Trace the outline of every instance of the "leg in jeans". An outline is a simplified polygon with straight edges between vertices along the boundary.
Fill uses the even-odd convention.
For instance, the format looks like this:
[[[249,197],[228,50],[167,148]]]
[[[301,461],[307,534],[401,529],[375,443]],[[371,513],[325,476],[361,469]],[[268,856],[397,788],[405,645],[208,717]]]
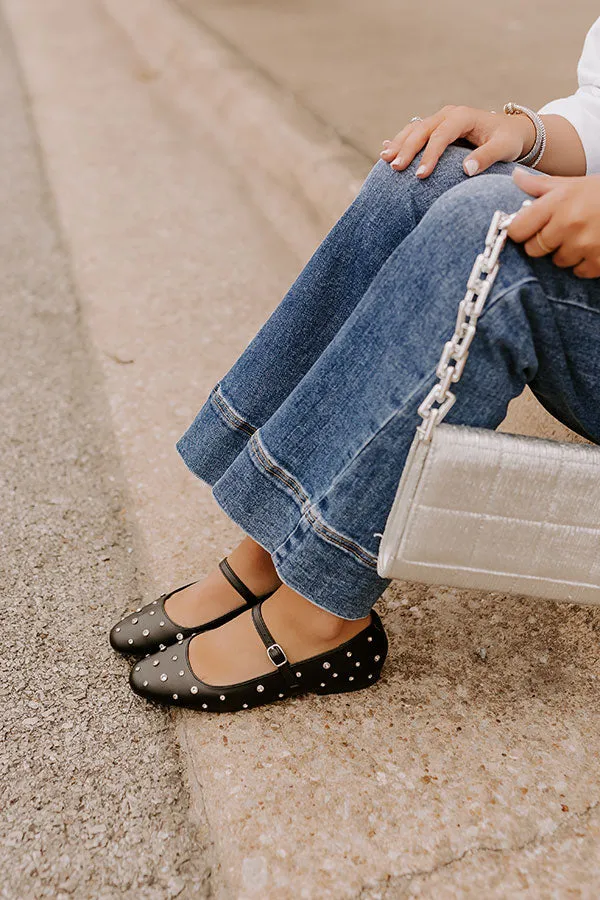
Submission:
[[[201,454],[203,471],[212,483],[223,473],[243,447],[251,434],[268,420],[318,359],[361,300],[373,279],[406,236],[415,228],[431,205],[450,188],[466,180],[462,167],[465,150],[451,146],[429,179],[420,182],[415,176],[418,160],[405,172],[397,173],[381,160],[376,164],[356,199],[315,253],[283,300],[231,370],[214,389],[210,398],[178,445],[181,454],[193,470],[195,457]],[[489,170],[507,171],[506,165]],[[215,454],[209,457],[211,446]]]
[[[506,174],[491,174],[468,181],[463,179],[436,199],[387,257],[361,298],[355,299],[315,360],[302,356],[305,373],[294,369],[296,384],[285,397],[265,398],[263,409],[253,405],[254,419],[243,418],[244,400],[261,395],[261,378],[283,363],[274,331],[254,367],[243,356],[225,380],[238,420],[220,411],[220,422],[195,435],[195,444],[184,446],[184,457],[196,475],[213,484],[214,495],[227,514],[271,554],[281,580],[316,605],[344,619],[364,618],[386,584],[376,573],[377,533],[382,531],[418,420],[415,409],[435,380],[435,367],[444,341],[452,334],[455,317],[475,255],[479,252],[494,209],[517,210],[524,196]],[[528,384],[559,417],[596,441],[600,435],[600,416],[594,400],[600,380],[600,344],[597,340],[600,291],[596,281],[582,281],[546,260],[531,261],[513,244],[506,245],[501,270],[480,323],[449,422],[495,428],[504,417],[508,403]],[[231,460],[228,436],[242,434],[239,452]],[[285,319],[277,326],[287,353],[290,348]],[[315,347],[308,332],[294,331],[300,344]],[[229,464],[222,473],[216,465],[221,446]],[[369,228],[377,228],[373,214]]]

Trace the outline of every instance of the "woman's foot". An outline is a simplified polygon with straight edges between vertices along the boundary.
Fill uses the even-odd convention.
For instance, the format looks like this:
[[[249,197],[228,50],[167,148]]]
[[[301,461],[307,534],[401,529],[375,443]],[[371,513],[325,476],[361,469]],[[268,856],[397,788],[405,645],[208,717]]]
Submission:
[[[224,577],[220,569],[216,569],[205,578],[170,596],[165,603],[165,611],[173,622],[185,628],[197,628],[230,612],[245,607],[239,593]],[[281,584],[269,553],[247,536],[226,559],[238,578],[259,598],[275,591]]]
[[[370,616],[359,620],[344,620],[314,605],[286,585],[282,585],[262,606],[262,614],[268,628],[285,651],[290,663],[300,661],[332,649],[352,638],[369,624]],[[250,610],[217,629],[194,637],[189,646],[189,660],[192,671],[200,681],[213,685],[231,684],[257,677],[270,671],[271,667],[265,652],[265,647],[255,627]]]
[[[212,632],[192,637],[138,662],[130,672],[130,685],[137,694],[160,703],[216,712],[232,712],[274,702],[301,693],[327,694],[352,691],[372,686],[378,679],[387,654],[387,639],[381,622],[376,613],[357,621],[342,620],[316,607],[283,585],[275,595]]]
[[[110,642],[114,650],[128,654],[145,655],[167,646],[204,629],[217,628],[242,611],[271,595],[281,583],[276,573],[269,554],[247,537],[218,568],[202,581],[184,586],[149,603],[117,622],[110,631]]]

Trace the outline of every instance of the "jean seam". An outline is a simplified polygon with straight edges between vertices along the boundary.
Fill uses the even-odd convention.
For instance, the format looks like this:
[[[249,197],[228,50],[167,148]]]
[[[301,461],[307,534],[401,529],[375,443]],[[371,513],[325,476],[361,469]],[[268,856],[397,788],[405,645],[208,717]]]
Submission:
[[[377,558],[357,542],[334,529],[316,513],[308,495],[294,476],[273,459],[256,433],[249,442],[248,447],[253,460],[263,473],[278,480],[292,491],[293,495],[300,503],[301,515],[319,536],[330,543],[341,548],[353,556],[360,562],[370,568],[375,569],[377,564]],[[282,544],[291,536],[287,535]]]
[[[219,383],[213,389],[210,396],[211,403],[225,424],[234,429],[251,436],[257,431],[257,427],[252,425],[239,414],[224,397]]]

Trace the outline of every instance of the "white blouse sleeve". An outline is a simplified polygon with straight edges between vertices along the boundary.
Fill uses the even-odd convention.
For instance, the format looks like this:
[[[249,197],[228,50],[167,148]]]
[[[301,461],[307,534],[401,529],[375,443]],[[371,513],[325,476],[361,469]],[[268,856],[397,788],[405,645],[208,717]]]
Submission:
[[[588,33],[578,67],[578,79],[579,87],[575,94],[568,97],[552,101],[539,110],[540,114],[554,114],[562,116],[570,122],[578,133],[584,148],[587,164],[587,174],[600,173],[600,18],[598,18]]]

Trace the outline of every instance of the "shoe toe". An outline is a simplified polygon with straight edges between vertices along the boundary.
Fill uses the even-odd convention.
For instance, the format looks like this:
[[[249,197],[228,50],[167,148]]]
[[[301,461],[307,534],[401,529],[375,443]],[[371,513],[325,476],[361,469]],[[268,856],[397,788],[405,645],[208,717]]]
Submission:
[[[114,650],[122,653],[134,655],[142,655],[154,651],[175,641],[183,638],[185,629],[181,629],[170,620],[165,611],[164,604],[164,596],[138,609],[115,624],[111,630],[109,636],[110,643]]]
[[[183,702],[198,693],[198,687],[193,693],[190,688],[198,683],[189,667],[187,660],[185,644],[178,643],[144,658],[136,663],[130,671],[129,682],[131,688],[136,694],[155,701],[175,705],[179,701]]]

